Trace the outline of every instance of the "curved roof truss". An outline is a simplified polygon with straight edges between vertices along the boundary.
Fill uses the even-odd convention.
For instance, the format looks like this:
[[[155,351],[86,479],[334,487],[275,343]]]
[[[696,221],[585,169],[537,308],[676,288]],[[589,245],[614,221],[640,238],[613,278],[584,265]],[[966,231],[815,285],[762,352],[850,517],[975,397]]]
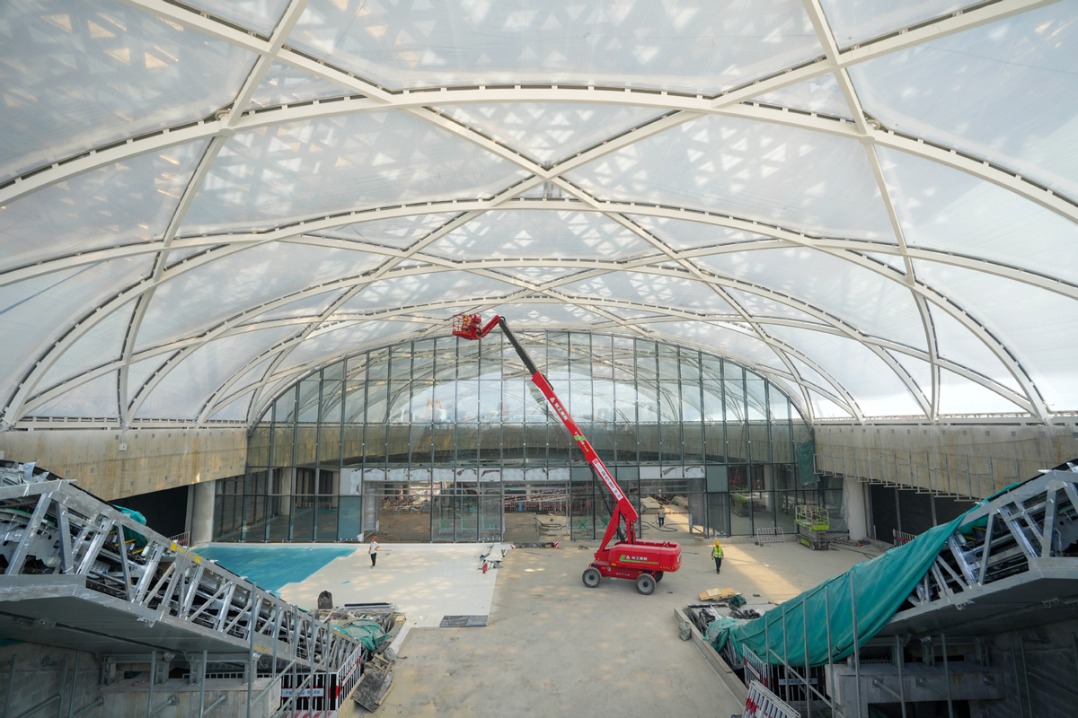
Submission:
[[[718,20],[710,3],[683,5],[684,17],[639,5],[690,49],[714,27],[766,28],[774,59],[719,56],[714,85],[685,66],[658,40],[643,63],[644,40],[579,67],[516,66],[508,51],[523,35],[482,35],[493,60],[427,63],[420,31],[410,34],[410,75],[378,32],[415,30],[422,10],[373,2],[357,13],[324,0],[282,0],[242,9],[211,2],[118,1],[88,10],[56,0],[46,10],[4,9],[9,26],[42,39],[33,48],[45,63],[76,46],[115,80],[142,76],[113,62],[145,55],[146,68],[168,67],[154,111],[169,119],[125,129],[126,101],[52,78],[59,98],[42,97],[32,72],[6,83],[42,117],[84,99],[106,121],[85,139],[57,113],[55,145],[42,144],[31,124],[0,118],[9,149],[0,149],[0,204],[12,217],[0,274],[5,337],[25,350],[0,362],[8,379],[0,427],[90,417],[123,427],[153,420],[254,423],[286,383],[354,351],[445,333],[455,311],[513,313],[514,325],[651,337],[725,356],[787,387],[806,417],[816,421],[1019,414],[1047,422],[1078,409],[1078,382],[1059,356],[1074,340],[1078,271],[1057,260],[1078,238],[1077,175],[1065,159],[1078,134],[1066,124],[1073,101],[1061,95],[1055,117],[1032,129],[961,118],[940,103],[976,97],[990,109],[1008,106],[1024,86],[1078,87],[1054,69],[1074,65],[1078,11],[1065,4],[1019,0],[964,4],[929,0],[883,17],[865,17],[842,0],[770,1]],[[548,29],[567,9],[558,2],[514,4],[548,21],[528,34],[535,56],[576,37],[572,23]],[[439,48],[472,48],[485,16],[442,25],[436,13],[421,20],[439,33]],[[187,108],[168,105],[169,91],[187,87],[214,63],[213,52],[234,58]],[[1004,78],[991,88],[963,53],[990,61]],[[608,16],[587,19],[593,33],[616,35],[623,20]],[[373,41],[369,68],[360,69],[347,47]],[[925,84],[940,74],[939,87],[887,85],[912,74]],[[40,147],[43,164],[26,160],[19,143]],[[616,65],[622,86],[599,78]],[[54,206],[71,206],[70,219],[49,214]],[[145,46],[139,27],[158,34]]]

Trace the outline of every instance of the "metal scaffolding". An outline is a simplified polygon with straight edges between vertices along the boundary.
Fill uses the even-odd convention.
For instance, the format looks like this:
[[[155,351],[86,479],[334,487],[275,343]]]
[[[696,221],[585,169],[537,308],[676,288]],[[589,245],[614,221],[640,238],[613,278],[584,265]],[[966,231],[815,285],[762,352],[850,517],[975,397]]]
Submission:
[[[965,515],[961,525],[948,538],[935,562],[891,621],[891,631],[908,629],[935,630],[991,617],[996,612],[994,596],[1008,593],[1007,605],[1012,605],[1018,593],[1040,604],[1045,598],[1070,593],[1078,572],[1072,545],[1078,542],[1078,473],[1073,469],[1056,468],[985,501]]]
[[[0,636],[94,653],[100,656],[148,656],[152,676],[175,660],[186,661],[192,675],[205,675],[207,663],[238,665],[250,685],[257,676],[279,677],[291,672],[294,687],[305,681],[295,675],[306,673],[311,683],[317,674],[334,674],[361,661],[362,645],[358,640],[315,616],[221,567],[67,482],[6,466],[0,486]]]
[[[727,641],[721,652],[730,667],[744,671],[746,683],[753,681],[778,693],[779,698],[810,716],[864,716],[870,703],[898,703],[906,714],[907,706],[919,701],[942,700],[951,716],[957,701],[990,701],[1002,698],[1003,668],[987,658],[992,637],[1032,627],[1075,618],[1078,601],[1078,464],[1065,464],[988,498],[958,520],[928,569],[886,624],[873,635],[858,634],[860,615],[853,573],[848,573],[854,651],[847,659],[807,665],[790,663],[786,653],[809,656],[809,625],[826,625],[826,656],[835,655],[831,628],[834,606],[826,601],[818,614],[809,611],[806,593],[774,609],[782,614],[782,622],[764,620],[765,646],[773,645],[767,632],[780,636],[782,650],[769,649],[760,659],[747,648]],[[690,620],[702,631],[717,617],[713,610],[689,607]],[[786,616],[791,616],[800,630],[787,631]]]

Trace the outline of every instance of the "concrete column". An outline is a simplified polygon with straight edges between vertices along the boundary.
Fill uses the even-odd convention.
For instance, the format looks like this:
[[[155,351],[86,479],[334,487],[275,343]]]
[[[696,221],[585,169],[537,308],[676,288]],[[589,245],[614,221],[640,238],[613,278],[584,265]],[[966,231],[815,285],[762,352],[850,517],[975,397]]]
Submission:
[[[215,503],[215,482],[211,481],[193,484],[194,498],[191,522],[191,545],[199,545],[210,543],[213,538],[213,523]]]
[[[277,516],[289,516],[292,512],[292,506],[291,502],[296,480],[296,471],[295,467],[287,468],[283,467],[275,470],[282,475],[280,499],[277,507],[278,511]]]
[[[867,527],[867,514],[865,494],[865,485],[855,478],[845,477],[843,487],[843,499],[850,540],[859,540],[868,536]]]

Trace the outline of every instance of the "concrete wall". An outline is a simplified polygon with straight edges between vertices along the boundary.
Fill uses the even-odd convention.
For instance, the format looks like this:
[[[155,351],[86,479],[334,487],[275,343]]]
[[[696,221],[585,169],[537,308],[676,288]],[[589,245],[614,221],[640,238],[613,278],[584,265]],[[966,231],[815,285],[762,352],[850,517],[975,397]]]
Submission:
[[[69,716],[81,710],[80,718],[105,718],[106,714],[101,710],[100,671],[99,663],[91,654],[27,643],[17,643],[0,647],[0,716]]]
[[[93,654],[29,643],[16,643],[0,646],[0,716],[35,718],[78,715],[82,718],[114,718],[146,715],[151,701],[158,718],[185,718],[198,715],[200,703],[205,709],[214,706],[213,716],[249,716],[253,718],[266,718],[274,714],[281,701],[281,679],[259,678],[252,686],[252,711],[247,712],[247,687],[243,678],[207,680],[205,687],[181,678],[173,678],[154,686],[151,696],[146,665],[130,665],[139,671],[137,676],[109,685],[102,685],[102,664]]]
[[[814,427],[817,470],[824,473],[972,498],[982,498],[1012,483],[1034,477],[1039,470],[1052,468],[1078,456],[1078,418],[1052,425],[1013,422],[971,423],[879,423],[863,425],[835,424],[818,424]]]
[[[1071,620],[1045,626],[1002,634],[994,637],[989,651],[992,664],[1002,669],[1004,683],[1001,700],[972,702],[970,714],[976,718],[1073,718],[1078,712],[1078,682],[1078,621]]]
[[[1013,422],[950,424],[915,423],[819,424],[815,427],[817,471],[864,480],[932,490],[936,492],[976,498],[986,496],[1010,483],[1033,477],[1037,471],[1078,457],[1078,418],[1050,426]],[[122,434],[114,430],[62,429],[17,430],[0,433],[0,450],[8,460],[33,461],[63,478],[74,479],[90,492],[108,500],[244,474],[247,452],[247,433],[242,427],[194,429],[180,427],[130,430]]]
[[[129,496],[245,474],[247,435],[244,428],[191,429],[175,428],[129,430],[123,433],[113,430],[68,429],[20,430],[0,433],[0,449],[6,459],[21,462],[36,461],[39,466],[63,478],[76,480],[79,486],[105,500],[114,500]]]

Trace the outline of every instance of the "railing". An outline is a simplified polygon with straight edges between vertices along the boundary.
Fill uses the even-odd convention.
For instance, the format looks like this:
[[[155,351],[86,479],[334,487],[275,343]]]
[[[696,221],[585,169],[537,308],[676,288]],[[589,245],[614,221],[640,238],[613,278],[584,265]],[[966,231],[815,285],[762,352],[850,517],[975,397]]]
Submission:
[[[170,542],[176,543],[178,546],[186,547],[190,546],[190,532],[184,532],[169,537]]]
[[[782,543],[786,541],[786,537],[782,527],[764,527],[756,530],[756,540],[759,545],[764,545],[774,543]]]
[[[900,531],[896,529],[892,529],[892,545],[895,546],[906,544],[916,538],[915,534]]]
[[[800,713],[784,702],[777,696],[759,683],[754,681],[750,686],[745,708],[742,714],[742,718],[800,718]]]

